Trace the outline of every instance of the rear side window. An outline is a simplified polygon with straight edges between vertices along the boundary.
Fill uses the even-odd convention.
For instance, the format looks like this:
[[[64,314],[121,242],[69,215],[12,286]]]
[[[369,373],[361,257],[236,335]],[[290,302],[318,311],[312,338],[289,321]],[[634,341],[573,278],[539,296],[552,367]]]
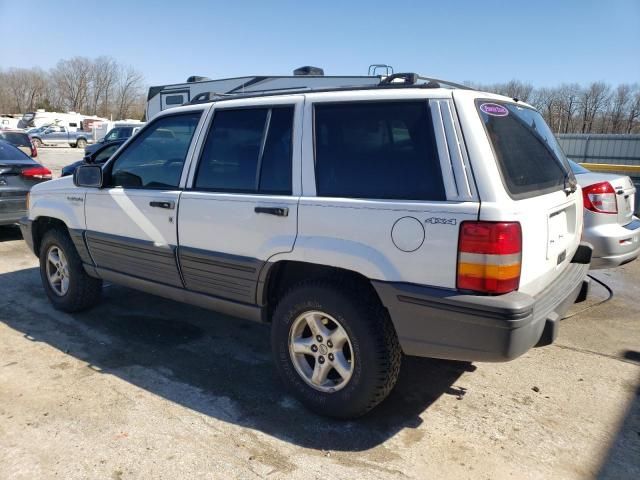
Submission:
[[[27,134],[18,132],[0,132],[0,139],[3,139],[12,144],[16,146],[23,147],[30,147],[31,145],[29,137]]]
[[[195,180],[194,188],[211,191],[252,193],[291,194],[291,175],[293,107],[281,107],[228,110],[220,110],[215,113],[212,125],[203,150]]]
[[[0,160],[26,160],[31,161],[31,159],[21,151],[17,148],[10,144],[0,141]]]
[[[382,199],[426,200],[437,201],[446,200],[431,118],[426,100],[411,102],[346,103],[338,104],[316,104],[315,109],[315,154],[317,191],[319,196]]]
[[[509,193],[516,198],[529,197],[560,189],[564,186],[566,178],[573,175],[565,156],[551,131],[539,113],[531,108],[509,103],[482,101],[477,101],[476,105],[485,127],[497,159],[504,183]]]

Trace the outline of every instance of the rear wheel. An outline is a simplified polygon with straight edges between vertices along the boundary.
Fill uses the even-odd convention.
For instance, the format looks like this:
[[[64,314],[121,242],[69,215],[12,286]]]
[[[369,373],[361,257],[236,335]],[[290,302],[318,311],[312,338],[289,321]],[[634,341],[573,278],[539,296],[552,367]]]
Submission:
[[[54,229],[46,232],[41,243],[39,258],[41,279],[47,296],[55,308],[68,312],[79,311],[93,306],[100,300],[102,281],[89,276],[85,271],[80,258],[67,232],[60,229]]]
[[[338,418],[353,418],[363,415],[383,400],[395,385],[400,368],[401,352],[396,335],[387,313],[367,289],[356,289],[330,281],[303,282],[292,289],[281,299],[274,312],[272,328],[272,345],[277,370],[285,384],[298,399],[310,409],[322,415]]]
[[[41,140],[37,138],[33,138],[32,141],[33,145],[37,148],[41,148],[43,145],[42,141]]]
[[[76,143],[76,147],[84,149],[86,147],[87,143],[88,142],[84,139],[80,138],[81,139],[78,139]]]

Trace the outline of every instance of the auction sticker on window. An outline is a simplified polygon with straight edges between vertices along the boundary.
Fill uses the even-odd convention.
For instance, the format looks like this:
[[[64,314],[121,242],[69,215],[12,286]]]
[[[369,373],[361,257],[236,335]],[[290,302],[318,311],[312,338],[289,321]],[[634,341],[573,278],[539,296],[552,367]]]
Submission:
[[[493,103],[482,103],[479,108],[482,112],[488,115],[492,116],[503,117],[508,115],[509,113],[508,109],[503,106]]]

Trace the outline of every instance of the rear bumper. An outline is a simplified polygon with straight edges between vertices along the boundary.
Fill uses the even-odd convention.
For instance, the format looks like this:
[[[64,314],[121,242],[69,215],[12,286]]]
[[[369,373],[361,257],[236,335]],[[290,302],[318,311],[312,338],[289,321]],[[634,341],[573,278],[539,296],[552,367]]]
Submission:
[[[9,197],[7,198],[0,198],[0,225],[7,225],[17,223],[22,216],[26,215],[26,201],[24,197]]]
[[[389,312],[404,352],[408,355],[470,361],[508,361],[521,355],[534,346],[548,345],[554,341],[561,317],[577,299],[584,300],[588,286],[587,275],[591,250],[591,246],[585,243],[580,246],[574,260],[556,280],[538,295],[532,296],[519,292],[496,296],[481,296],[461,294],[455,291],[401,283],[372,282],[383,303]]]
[[[593,258],[591,264],[591,269],[608,268],[612,268],[631,261],[640,256],[640,219],[634,217],[632,222],[625,226],[617,224],[606,224],[585,228],[583,235],[584,239],[593,245]]]

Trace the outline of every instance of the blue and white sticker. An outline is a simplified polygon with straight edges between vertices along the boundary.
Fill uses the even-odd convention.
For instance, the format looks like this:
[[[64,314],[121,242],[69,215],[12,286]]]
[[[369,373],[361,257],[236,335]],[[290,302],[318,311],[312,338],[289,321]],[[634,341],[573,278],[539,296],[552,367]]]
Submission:
[[[482,112],[490,116],[503,117],[507,116],[509,113],[508,109],[501,105],[493,103],[482,103],[479,108]]]

